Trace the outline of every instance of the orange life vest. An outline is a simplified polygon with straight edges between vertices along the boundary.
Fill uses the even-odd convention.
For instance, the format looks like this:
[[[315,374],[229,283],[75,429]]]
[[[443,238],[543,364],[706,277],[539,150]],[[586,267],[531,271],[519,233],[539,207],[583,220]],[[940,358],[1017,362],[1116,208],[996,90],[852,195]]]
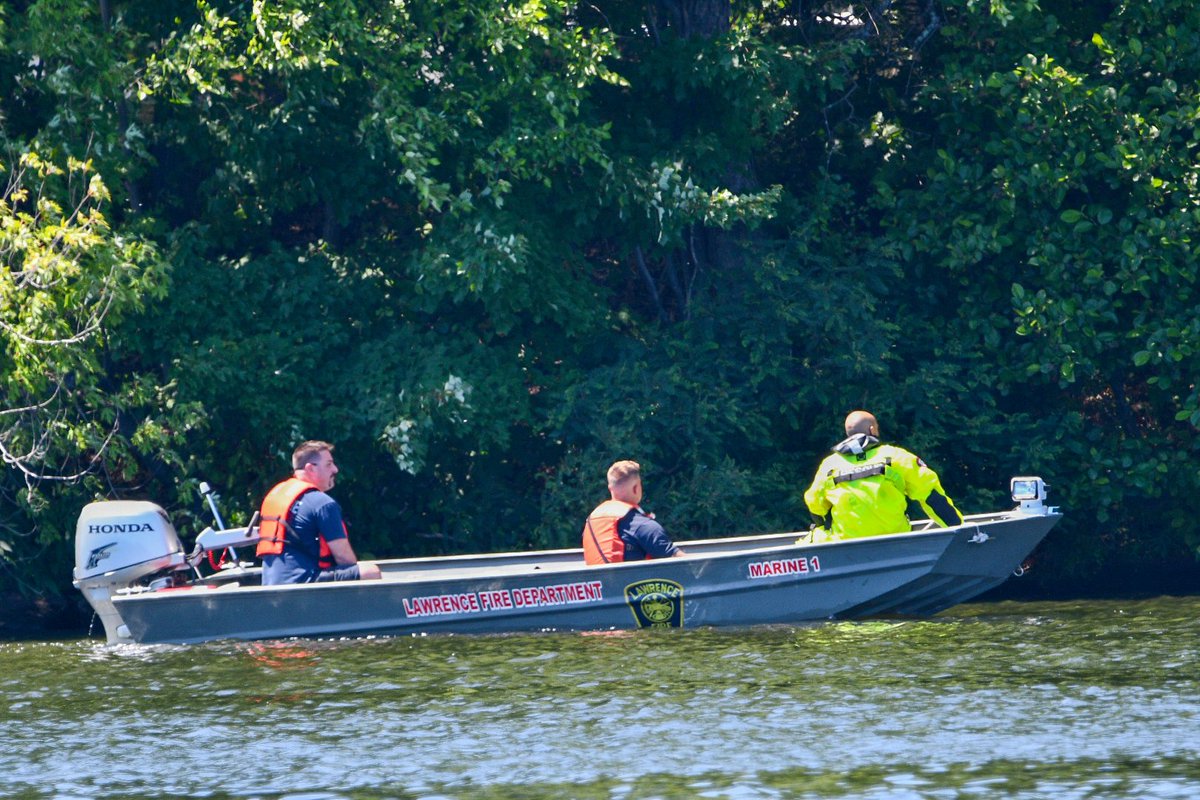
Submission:
[[[281,482],[272,488],[265,497],[260,511],[259,540],[256,550],[257,557],[282,554],[287,531],[292,530],[290,522],[291,510],[300,497],[309,491],[315,491],[317,487],[308,482],[292,477]],[[330,569],[336,564],[331,551],[323,535],[319,535],[318,565],[320,569]]]
[[[588,517],[583,529],[582,537],[585,562],[589,564],[598,564],[624,561],[625,545],[618,532],[618,524],[637,507],[619,500],[608,500],[597,507]]]

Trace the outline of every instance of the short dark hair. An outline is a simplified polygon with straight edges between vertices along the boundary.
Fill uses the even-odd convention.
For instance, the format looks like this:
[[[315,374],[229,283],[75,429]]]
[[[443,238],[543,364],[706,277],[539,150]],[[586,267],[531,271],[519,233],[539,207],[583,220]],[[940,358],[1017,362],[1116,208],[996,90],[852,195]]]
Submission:
[[[309,440],[303,442],[294,449],[292,456],[292,464],[293,470],[302,470],[307,464],[317,462],[322,452],[331,452],[335,449],[333,444],[318,440]]]

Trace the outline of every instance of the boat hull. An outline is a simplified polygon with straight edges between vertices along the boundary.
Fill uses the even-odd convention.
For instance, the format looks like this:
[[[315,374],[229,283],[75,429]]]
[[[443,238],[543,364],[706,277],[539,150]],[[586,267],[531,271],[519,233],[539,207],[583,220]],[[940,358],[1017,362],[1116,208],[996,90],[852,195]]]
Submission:
[[[1008,578],[1059,519],[1057,514],[1026,515],[1017,513],[974,516],[958,527],[820,544],[796,545],[796,533],[685,542],[687,557],[597,566],[584,566],[579,550],[382,561],[383,580],[267,587],[229,583],[126,595],[112,598],[131,641],[145,643],[189,643],[220,639],[258,639],[300,637],[353,637],[423,633],[475,634],[556,630],[571,631],[773,624],[894,614],[928,615],[975,596]]]
[[[855,618],[890,614],[914,616],[930,615],[975,597],[1001,584],[1021,568],[1024,561],[1058,520],[1056,516],[1041,517],[1020,517],[973,523],[969,520],[963,525],[945,531],[951,535],[950,541],[928,573],[915,580],[856,605],[840,613],[840,618]],[[1030,520],[1045,519],[1044,525],[1031,524]]]

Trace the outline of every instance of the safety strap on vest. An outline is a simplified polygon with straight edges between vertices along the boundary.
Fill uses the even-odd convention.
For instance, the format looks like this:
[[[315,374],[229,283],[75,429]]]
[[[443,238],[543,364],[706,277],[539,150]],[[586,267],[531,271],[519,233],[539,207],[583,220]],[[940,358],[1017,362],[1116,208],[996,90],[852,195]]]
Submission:
[[[602,558],[604,563],[610,563],[610,559],[605,556],[604,551],[600,544],[592,526],[591,517],[589,516],[586,521],[587,527],[591,536],[597,552]],[[619,537],[619,532],[617,534]]]
[[[272,535],[268,537],[262,537],[262,541],[268,542],[273,544],[286,541],[286,533],[291,533],[294,538],[298,540],[298,536],[295,530],[285,517],[275,516],[274,515],[262,517],[262,521],[278,523],[278,525],[272,529]],[[280,529],[285,529],[285,533],[279,533]]]
[[[318,566],[321,570],[330,569],[336,565],[327,541],[323,535],[318,532],[318,552],[316,557]],[[270,517],[271,521],[276,521],[287,533],[291,533],[294,541],[311,557],[312,553],[301,544],[301,539],[294,528],[286,518]],[[286,534],[277,538],[266,539],[260,540],[272,543],[286,542]],[[344,521],[342,530],[347,530]]]
[[[834,476],[833,483],[836,485],[842,483],[858,480],[870,477],[884,475],[887,467],[891,465],[891,457],[885,459],[884,463],[879,463],[861,467],[854,468],[848,471],[840,472]]]

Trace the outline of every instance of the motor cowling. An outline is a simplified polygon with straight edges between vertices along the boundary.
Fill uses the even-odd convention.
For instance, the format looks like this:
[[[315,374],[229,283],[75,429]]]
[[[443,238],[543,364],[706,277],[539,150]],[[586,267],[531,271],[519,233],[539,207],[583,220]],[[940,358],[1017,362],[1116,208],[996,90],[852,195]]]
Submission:
[[[186,556],[176,531],[164,510],[150,501],[100,501],[85,506],[76,523],[74,585],[80,589],[101,618],[110,642],[125,640],[129,636],[111,603],[111,595],[159,573],[169,573],[187,568]]]
[[[154,503],[143,501],[104,501],[89,504],[81,511],[76,530],[76,559],[74,578],[76,585],[101,577],[108,583],[131,585],[144,576],[183,565],[185,561],[183,547],[174,528],[164,510]]]

